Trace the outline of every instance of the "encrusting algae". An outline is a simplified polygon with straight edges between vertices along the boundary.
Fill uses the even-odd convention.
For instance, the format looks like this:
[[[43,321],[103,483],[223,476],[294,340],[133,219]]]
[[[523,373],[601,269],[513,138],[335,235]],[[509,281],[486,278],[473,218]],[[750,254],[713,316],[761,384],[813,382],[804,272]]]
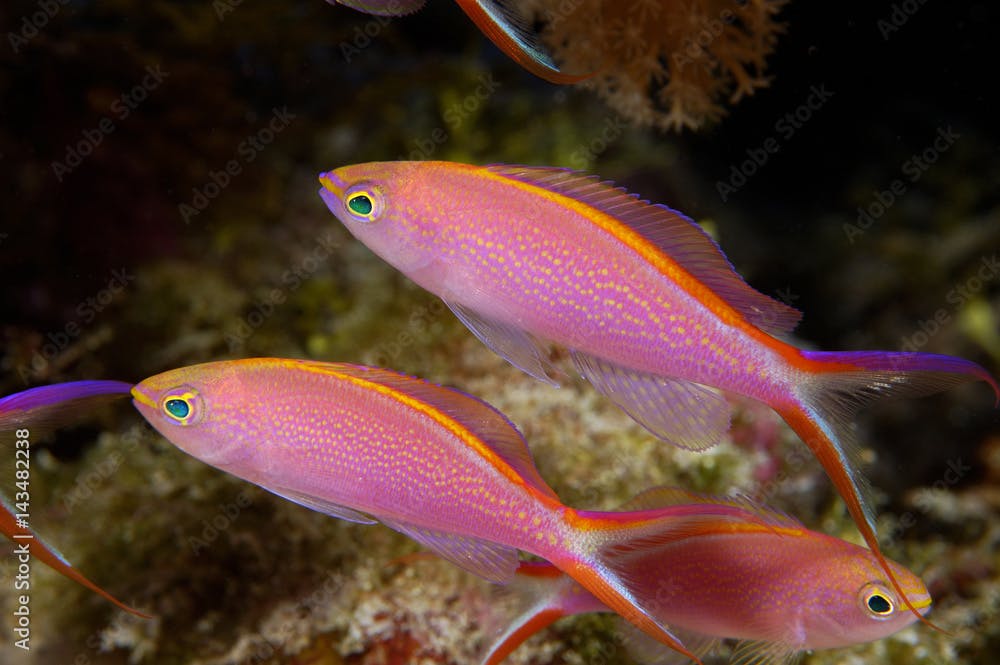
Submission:
[[[652,0],[566,0],[555,4],[540,0],[522,0],[526,13],[536,15],[544,24],[542,38],[564,70],[597,72],[579,85],[593,89],[624,117],[640,125],[654,126],[662,130],[698,129],[724,116],[726,101],[731,104],[769,84],[764,74],[767,58],[774,49],[782,25],[774,18],[785,3],[781,0],[749,0],[745,2]]]

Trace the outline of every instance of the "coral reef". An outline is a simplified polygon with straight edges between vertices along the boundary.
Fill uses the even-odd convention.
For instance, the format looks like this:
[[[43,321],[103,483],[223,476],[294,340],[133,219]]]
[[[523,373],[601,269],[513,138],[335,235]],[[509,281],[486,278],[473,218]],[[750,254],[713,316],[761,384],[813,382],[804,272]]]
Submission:
[[[580,85],[595,90],[618,113],[635,123],[665,130],[699,129],[725,115],[725,103],[733,104],[769,83],[765,74],[767,56],[773,51],[782,26],[776,19],[784,0],[751,0],[744,2],[709,0],[693,2],[670,0],[629,0],[621,3],[598,0],[553,3],[525,0],[526,10],[535,14],[544,25],[543,36],[565,71],[596,73]]]

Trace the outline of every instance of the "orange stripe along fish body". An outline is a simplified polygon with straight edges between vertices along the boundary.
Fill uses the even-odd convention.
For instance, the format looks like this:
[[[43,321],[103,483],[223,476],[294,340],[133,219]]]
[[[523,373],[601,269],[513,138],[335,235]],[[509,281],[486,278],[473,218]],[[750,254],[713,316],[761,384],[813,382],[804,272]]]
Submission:
[[[966,381],[985,380],[1000,397],[996,381],[980,366],[958,358],[922,353],[803,351],[778,339],[798,323],[799,312],[752,289],[740,278],[716,244],[689,218],[663,205],[653,205],[593,177],[558,168],[499,165],[482,167],[445,162],[383,162],[346,166],[320,175],[320,197],[355,237],[422,287],[438,295],[484,343],[521,369],[542,380],[555,383],[545,347],[552,342],[567,348],[581,374],[655,435],[680,447],[700,451],[717,443],[729,427],[730,407],[720,390],[746,395],[772,406],[811,448],[837,487],[866,542],[880,561],[873,508],[859,470],[850,428],[855,409],[882,395],[923,396]]]

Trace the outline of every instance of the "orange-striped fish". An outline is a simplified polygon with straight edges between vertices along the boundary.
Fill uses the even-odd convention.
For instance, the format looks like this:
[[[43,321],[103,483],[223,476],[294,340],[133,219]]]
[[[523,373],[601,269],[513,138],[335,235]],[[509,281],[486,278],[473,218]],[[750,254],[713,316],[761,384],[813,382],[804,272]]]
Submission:
[[[1000,397],[998,383],[980,366],[958,358],[922,353],[805,351],[779,339],[797,324],[801,313],[751,288],[740,278],[714,241],[689,218],[663,205],[654,205],[596,178],[560,168],[496,165],[483,167],[447,162],[370,162],[322,173],[320,196],[353,235],[419,285],[442,298],[465,325],[493,350],[534,377],[556,384],[545,346],[552,341],[568,349],[580,373],[656,436],[688,450],[703,450],[717,443],[730,426],[730,406],[721,391],[737,393],[764,402],[776,410],[812,450],[836,486],[869,547],[893,582],[892,571],[879,550],[873,509],[866,482],[859,472],[851,426],[856,409],[887,394],[913,396],[936,392],[966,381],[985,380]]]
[[[705,518],[699,529],[680,533],[649,548],[637,549],[628,556],[626,575],[640,581],[654,598],[655,617],[673,629],[698,656],[711,652],[721,639],[737,639],[733,662],[758,665],[791,665],[804,650],[839,648],[881,639],[898,631],[917,620],[900,601],[870,550],[808,529],[790,517],[742,499],[706,497],[671,488],[658,488],[639,495],[622,509],[629,509],[702,504],[715,510],[726,505],[730,512],[723,518]],[[612,611],[548,562],[521,562],[514,582],[504,591],[505,601],[494,605],[511,610],[482,661],[484,665],[496,665],[532,634],[561,618],[582,613]],[[922,614],[930,610],[931,598],[921,579],[905,568],[891,561],[892,570],[916,609]],[[637,644],[645,653],[642,662],[656,662],[656,649],[638,639]]]
[[[630,573],[633,558],[686,534],[699,531],[706,524],[762,522],[763,518],[728,506],[695,502],[685,506],[646,507],[620,512],[581,511],[565,506],[539,475],[523,437],[503,415],[474,397],[387,370],[345,364],[268,358],[209,363],[170,371],[144,380],[133,388],[134,404],[147,421],[177,447],[207,463],[316,511],[364,524],[382,523],[407,535],[452,562],[493,582],[511,582],[518,566],[518,549],[543,557],[649,636],[687,656],[698,659],[657,616],[655,590]]]

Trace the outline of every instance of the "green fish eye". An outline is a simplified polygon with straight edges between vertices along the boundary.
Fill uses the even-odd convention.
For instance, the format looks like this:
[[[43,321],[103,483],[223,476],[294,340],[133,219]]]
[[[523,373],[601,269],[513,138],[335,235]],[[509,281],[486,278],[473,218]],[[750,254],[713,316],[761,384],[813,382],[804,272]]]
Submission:
[[[366,194],[362,193],[358,193],[351,196],[348,200],[348,206],[352,212],[362,216],[369,216],[375,207],[370,197]]]
[[[199,393],[192,388],[186,386],[174,389],[162,397],[160,402],[161,410],[166,417],[175,424],[185,426],[192,425],[200,421],[204,411],[202,400]]]
[[[182,420],[188,416],[190,412],[190,406],[186,400],[175,398],[165,401],[164,408],[168,414],[179,420]]]
[[[348,213],[357,221],[364,222],[373,222],[381,215],[384,205],[381,190],[367,183],[358,183],[351,188],[344,194],[344,203]]]

